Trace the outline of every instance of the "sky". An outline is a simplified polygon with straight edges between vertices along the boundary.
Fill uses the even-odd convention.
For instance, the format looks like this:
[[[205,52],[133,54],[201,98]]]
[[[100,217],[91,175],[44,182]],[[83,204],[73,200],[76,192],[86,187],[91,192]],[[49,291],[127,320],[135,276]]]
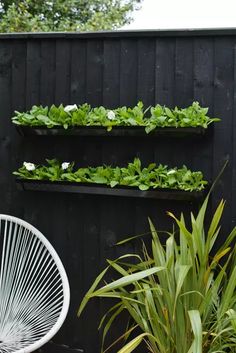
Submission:
[[[236,27],[236,0],[143,0],[141,10],[134,13],[134,21],[129,25],[124,26],[122,29],[154,29],[187,28],[213,28],[232,27]]]

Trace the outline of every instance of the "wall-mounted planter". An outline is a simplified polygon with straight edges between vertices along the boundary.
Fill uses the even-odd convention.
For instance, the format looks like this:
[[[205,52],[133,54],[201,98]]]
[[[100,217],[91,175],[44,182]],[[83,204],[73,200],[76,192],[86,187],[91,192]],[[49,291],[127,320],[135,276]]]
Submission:
[[[205,190],[199,191],[187,191],[171,189],[154,189],[143,191],[133,187],[127,187],[123,186],[112,188],[108,186],[100,184],[90,184],[66,182],[57,182],[16,179],[19,186],[22,190],[29,191],[61,192],[69,193],[88,194],[111,196],[133,197],[140,198],[144,198],[172,200],[192,201],[197,200],[201,200],[205,195]]]
[[[146,130],[142,127],[130,127],[116,126],[110,131],[103,127],[97,126],[84,126],[72,128],[65,129],[62,127],[52,128],[48,128],[44,126],[40,127],[33,127],[17,125],[17,129],[21,135],[26,136],[34,135],[43,136],[63,136],[61,135],[70,136],[98,136],[115,137],[113,136],[122,137],[189,137],[200,137],[205,135],[209,128],[206,129],[202,127],[195,127],[171,128],[167,127],[163,128],[157,128],[148,134],[144,131]]]

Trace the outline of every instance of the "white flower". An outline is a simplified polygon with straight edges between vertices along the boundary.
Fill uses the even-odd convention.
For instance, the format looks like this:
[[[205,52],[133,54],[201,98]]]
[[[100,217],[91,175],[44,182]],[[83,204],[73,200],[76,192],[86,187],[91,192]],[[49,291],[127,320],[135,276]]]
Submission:
[[[63,162],[61,166],[62,169],[64,170],[68,169],[68,168],[70,164],[69,162]]]
[[[25,168],[29,171],[31,171],[35,170],[35,165],[32,163],[24,162],[23,164]]]
[[[114,111],[110,110],[109,112],[108,110],[107,117],[110,121],[111,120],[115,120],[116,117]]]
[[[68,105],[64,107],[64,111],[67,112],[73,111],[79,108],[77,106],[76,104],[72,105]]]

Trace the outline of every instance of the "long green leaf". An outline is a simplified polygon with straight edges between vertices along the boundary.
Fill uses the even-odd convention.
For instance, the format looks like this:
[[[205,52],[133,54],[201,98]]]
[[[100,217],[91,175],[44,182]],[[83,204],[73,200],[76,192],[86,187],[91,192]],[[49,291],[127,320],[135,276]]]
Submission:
[[[134,351],[134,349],[138,347],[146,335],[147,337],[148,335],[144,333],[142,334],[141,334],[135,338],[127,344],[120,350],[119,349],[118,353],[130,353]]]
[[[227,310],[231,308],[229,307],[232,303],[233,294],[235,293],[236,283],[236,267],[235,267],[232,272],[231,275],[228,280],[227,285],[223,293],[222,298],[222,299],[219,310],[219,318],[223,315],[224,315]]]
[[[189,351],[189,353],[202,353],[202,327],[200,314],[198,310],[189,310],[188,312],[194,337],[193,343]]]
[[[99,274],[90,288],[83,299],[80,305],[79,309],[77,313],[78,316],[80,316],[89,299],[91,295],[91,293],[93,293],[95,288],[96,288],[98,284],[104,276],[108,269],[108,267],[107,267]]]
[[[137,273],[125,276],[111,283],[106,285],[98,290],[92,293],[87,293],[87,296],[93,297],[94,296],[100,295],[107,292],[114,290],[118,288],[124,287],[133,283],[140,280],[157,273],[166,269],[163,267],[155,267],[150,269],[142,271],[141,271]]]

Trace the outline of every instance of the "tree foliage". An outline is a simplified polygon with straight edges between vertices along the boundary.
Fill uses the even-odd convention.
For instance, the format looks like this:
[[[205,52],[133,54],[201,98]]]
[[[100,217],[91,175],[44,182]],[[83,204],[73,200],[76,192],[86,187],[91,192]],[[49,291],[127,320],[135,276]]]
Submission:
[[[34,0],[0,0],[0,32],[29,32],[44,31],[84,31],[109,30],[118,28],[128,23],[132,20],[132,12],[138,9],[142,0],[57,0],[42,1]]]

